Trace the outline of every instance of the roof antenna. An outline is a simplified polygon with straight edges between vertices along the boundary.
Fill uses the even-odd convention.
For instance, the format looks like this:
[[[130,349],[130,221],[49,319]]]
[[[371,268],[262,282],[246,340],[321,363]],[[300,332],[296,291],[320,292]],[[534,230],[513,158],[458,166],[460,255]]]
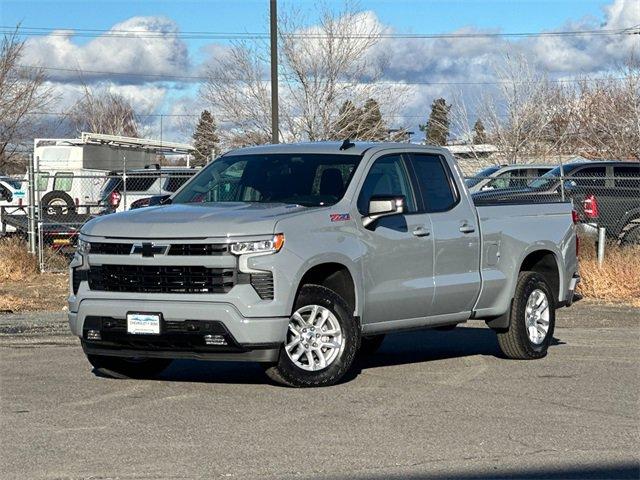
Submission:
[[[346,150],[350,148],[355,147],[355,144],[351,142],[349,138],[346,138],[343,142],[339,149],[342,151],[342,150]]]

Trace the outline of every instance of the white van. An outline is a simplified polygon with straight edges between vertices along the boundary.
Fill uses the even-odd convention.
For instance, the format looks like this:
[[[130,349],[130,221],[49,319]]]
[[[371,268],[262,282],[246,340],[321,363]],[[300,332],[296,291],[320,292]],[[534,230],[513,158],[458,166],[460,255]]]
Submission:
[[[46,213],[66,213],[75,210],[77,206],[91,207],[98,206],[101,199],[100,192],[110,171],[144,167],[156,163],[156,156],[161,153],[183,153],[188,154],[194,150],[190,145],[146,139],[88,133],[84,132],[79,139],[34,139],[34,158],[36,158],[36,192]]]

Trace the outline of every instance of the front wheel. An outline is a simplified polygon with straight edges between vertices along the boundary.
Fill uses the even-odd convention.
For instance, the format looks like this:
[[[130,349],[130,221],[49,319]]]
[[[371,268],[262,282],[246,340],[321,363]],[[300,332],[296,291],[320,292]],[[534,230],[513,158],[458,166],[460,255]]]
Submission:
[[[127,358],[87,354],[87,359],[96,370],[104,375],[114,378],[152,378],[158,375],[168,367],[172,361],[171,359],[152,358]]]
[[[304,285],[301,289],[295,304],[294,312],[290,318],[285,342],[281,350],[278,363],[266,367],[266,373],[274,382],[293,387],[317,387],[333,385],[341,379],[351,366],[359,346],[360,339],[357,322],[353,316],[352,311],[342,297],[330,289],[317,285]]]
[[[545,278],[540,274],[533,272],[520,272],[510,315],[510,323],[508,329],[497,334],[500,348],[504,355],[512,359],[537,359],[545,356],[553,336],[555,324],[555,306],[554,295]]]

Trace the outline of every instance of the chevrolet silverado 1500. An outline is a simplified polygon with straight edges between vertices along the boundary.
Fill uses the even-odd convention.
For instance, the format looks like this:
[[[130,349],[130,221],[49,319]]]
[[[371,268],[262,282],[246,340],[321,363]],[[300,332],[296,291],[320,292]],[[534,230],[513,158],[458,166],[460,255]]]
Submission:
[[[274,381],[291,386],[321,386],[336,383],[349,369],[358,351],[375,351],[386,333],[418,328],[449,327],[471,320],[483,320],[496,331],[504,356],[517,359],[543,358],[553,337],[556,308],[570,304],[577,281],[576,238],[571,203],[528,204],[503,202],[474,204],[455,161],[447,151],[436,147],[389,143],[351,143],[347,141],[263,146],[232,151],[213,161],[162,204],[97,218],[83,226],[77,252],[71,264],[69,323],[94,368],[115,375],[143,377],[159,374],[174,359],[184,358],[258,361]]]

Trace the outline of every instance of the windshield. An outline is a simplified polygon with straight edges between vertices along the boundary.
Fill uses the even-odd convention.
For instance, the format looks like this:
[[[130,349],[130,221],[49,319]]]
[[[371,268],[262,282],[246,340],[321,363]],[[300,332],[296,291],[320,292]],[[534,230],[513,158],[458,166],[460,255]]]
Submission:
[[[489,176],[497,171],[502,167],[498,166],[492,166],[485,169],[477,173],[472,177],[468,177],[465,181],[466,185],[470,188],[476,185],[485,178]]]
[[[287,203],[305,206],[321,206],[334,204],[342,198],[357,166],[362,157],[355,155],[306,154],[267,154],[265,155],[233,155],[221,157],[207,166],[172,198],[172,203],[246,202],[273,203]]]
[[[544,190],[553,188],[558,181],[561,174],[561,167],[556,167],[546,173],[545,174],[529,183],[527,187],[538,190]],[[565,174],[567,173],[565,170]]]
[[[20,190],[21,188],[21,182],[17,180],[11,178],[5,177],[0,177],[0,180],[5,183],[12,187],[15,190]]]

